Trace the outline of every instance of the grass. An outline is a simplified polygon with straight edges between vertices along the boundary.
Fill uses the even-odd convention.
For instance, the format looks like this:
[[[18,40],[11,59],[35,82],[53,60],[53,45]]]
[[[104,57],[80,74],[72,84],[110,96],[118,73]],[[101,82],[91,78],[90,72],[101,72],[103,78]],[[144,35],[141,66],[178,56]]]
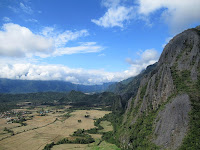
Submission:
[[[100,125],[104,128],[101,130],[98,131],[100,132],[106,132],[113,131],[113,128],[111,122],[107,121],[101,121]]]
[[[103,141],[98,145],[94,144],[96,145],[90,145],[85,149],[88,150],[119,150],[121,149],[116,146],[116,145],[108,143],[109,142]]]
[[[9,134],[2,130],[6,127],[10,129],[10,127],[14,128],[12,130],[17,133],[22,131],[22,133],[7,138],[1,141],[0,142],[0,149],[15,149],[26,150],[28,146],[31,149],[42,149],[46,146],[45,145],[52,142],[56,142],[65,137],[69,137],[72,133],[78,129],[87,129],[94,128],[94,120],[92,119],[97,119],[104,116],[106,114],[110,113],[109,111],[89,110],[79,110],[72,112],[70,117],[62,122],[62,115],[64,115],[64,113],[58,112],[53,113],[53,112],[47,114],[49,115],[45,116],[37,116],[37,113],[33,112],[34,116],[32,120],[25,121],[27,124],[27,126],[19,127],[18,128],[19,124],[5,124],[7,120],[0,120],[0,125],[2,121],[2,125],[0,126],[0,130],[8,136]],[[52,124],[48,124],[50,123],[56,119],[57,118],[59,119],[58,120]],[[89,118],[85,118],[86,113],[87,114],[91,115],[90,116]],[[83,123],[78,123],[77,120],[81,119]],[[35,112],[38,109],[34,109]],[[25,131],[23,130],[28,130],[28,131],[23,132]],[[4,137],[3,134],[2,137]],[[43,126],[45,127],[40,127]]]

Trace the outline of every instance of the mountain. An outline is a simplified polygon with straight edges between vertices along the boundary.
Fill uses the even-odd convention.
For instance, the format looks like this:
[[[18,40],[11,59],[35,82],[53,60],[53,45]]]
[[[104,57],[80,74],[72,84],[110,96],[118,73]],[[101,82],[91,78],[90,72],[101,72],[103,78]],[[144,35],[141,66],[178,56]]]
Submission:
[[[109,85],[107,91],[112,92],[116,94],[121,96],[122,98],[122,104],[124,108],[126,106],[128,101],[131,97],[135,97],[137,93],[140,83],[142,79],[143,78],[151,71],[155,68],[157,63],[156,63],[152,65],[150,65],[138,75],[134,77],[132,77],[117,83],[112,83],[114,84]]]
[[[117,111],[121,111],[122,107],[121,100],[121,96],[115,94],[110,92],[105,92],[93,94],[85,94],[81,92],[72,90],[71,92],[70,92],[65,96],[61,98],[58,102],[63,103],[70,103],[71,105],[78,106],[111,106],[112,111],[116,112]]]
[[[128,86],[131,82],[134,83],[134,79],[127,85],[119,87],[124,87],[121,89],[116,91],[121,94],[132,91],[132,95],[128,102],[119,127],[114,132],[113,137],[118,145],[123,149],[173,149],[171,150],[178,149],[183,150],[192,149],[200,149],[200,25],[199,27],[186,30],[173,38],[165,47],[157,64],[147,73],[141,77],[140,76],[138,83],[136,80],[136,85],[139,83],[138,89],[132,86]],[[135,90],[137,91],[135,95]]]
[[[86,93],[97,92],[102,92],[106,90],[111,83],[105,83],[101,85],[84,85],[74,84],[69,82],[61,81],[49,81],[31,80],[15,80],[0,78],[0,93],[30,93],[43,92],[47,92],[51,91],[56,92],[68,92],[72,90],[81,91]]]

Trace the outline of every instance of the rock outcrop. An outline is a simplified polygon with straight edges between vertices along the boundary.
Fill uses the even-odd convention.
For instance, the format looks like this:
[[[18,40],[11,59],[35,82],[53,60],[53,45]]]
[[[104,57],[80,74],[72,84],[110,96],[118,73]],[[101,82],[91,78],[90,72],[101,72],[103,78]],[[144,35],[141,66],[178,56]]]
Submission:
[[[189,131],[189,112],[193,109],[191,106],[191,96],[199,103],[198,98],[200,94],[196,86],[198,84],[200,75],[200,31],[198,26],[197,28],[189,29],[174,37],[165,47],[155,68],[142,78],[138,91],[136,96],[131,97],[127,104],[127,108],[125,112],[121,131],[119,131],[120,136],[119,137],[120,144],[123,149],[130,149],[145,148],[162,149],[176,149],[180,147],[184,138]],[[139,140],[142,136],[143,140]]]

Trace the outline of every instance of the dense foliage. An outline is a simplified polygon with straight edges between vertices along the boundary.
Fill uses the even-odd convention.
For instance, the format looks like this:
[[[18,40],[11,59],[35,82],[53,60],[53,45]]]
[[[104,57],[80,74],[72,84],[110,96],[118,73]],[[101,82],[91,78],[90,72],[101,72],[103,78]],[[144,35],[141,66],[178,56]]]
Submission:
[[[42,93],[43,92],[39,93],[35,93],[19,94],[0,94],[0,102],[3,103],[14,102],[29,101],[34,103],[49,102],[53,102],[54,100],[58,100],[62,98],[62,97],[67,95],[67,93],[50,92],[46,92]]]
[[[87,144],[95,142],[95,140],[90,136],[92,135],[87,134],[83,128],[83,130],[81,129],[77,129],[79,130],[75,131],[71,137],[74,137],[74,139],[66,138],[64,138],[60,140],[56,143],[52,142],[52,143],[46,145],[43,150],[51,150],[52,147],[56,145],[65,144]]]
[[[116,101],[120,99],[120,96],[117,95],[113,93],[109,92],[105,92],[97,94],[93,94],[91,95],[85,94],[81,92],[75,91],[71,91],[65,96],[59,100],[59,102],[64,104],[65,103],[69,103],[75,107],[79,107],[77,108],[83,107],[100,106],[110,106]]]

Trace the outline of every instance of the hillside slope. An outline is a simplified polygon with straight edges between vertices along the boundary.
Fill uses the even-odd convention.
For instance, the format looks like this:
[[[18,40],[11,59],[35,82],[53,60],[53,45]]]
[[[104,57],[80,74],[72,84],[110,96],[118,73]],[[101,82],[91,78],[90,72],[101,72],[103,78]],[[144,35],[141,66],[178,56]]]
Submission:
[[[90,95],[82,93],[83,92],[74,91],[74,90],[70,92],[65,96],[63,97],[57,102],[64,103],[70,103],[75,106],[107,106],[111,107],[111,110],[115,112],[123,110],[122,109],[121,98],[120,96],[110,92],[106,92],[93,94]]]
[[[129,100],[123,119],[122,124],[116,133],[114,138],[118,140],[120,147],[124,149],[200,149],[200,32],[199,28],[189,29],[176,36],[166,45],[156,66],[152,71],[142,78],[137,94]]]
[[[48,91],[55,92],[68,92],[72,90],[74,90],[88,93],[93,92],[104,92],[108,87],[108,86],[113,83],[105,83],[102,85],[84,85],[74,84],[69,82],[61,81],[49,81],[31,80],[16,80],[6,79],[0,78],[0,93],[27,93],[46,92],[50,92]]]
[[[146,69],[136,76],[132,77],[117,83],[112,83],[114,84],[109,85],[107,91],[112,92],[116,94],[121,96],[122,98],[122,103],[123,107],[127,106],[127,104],[128,100],[132,97],[135,97],[137,93],[141,80],[151,71],[155,68],[157,63],[156,63],[152,65],[149,65]]]

